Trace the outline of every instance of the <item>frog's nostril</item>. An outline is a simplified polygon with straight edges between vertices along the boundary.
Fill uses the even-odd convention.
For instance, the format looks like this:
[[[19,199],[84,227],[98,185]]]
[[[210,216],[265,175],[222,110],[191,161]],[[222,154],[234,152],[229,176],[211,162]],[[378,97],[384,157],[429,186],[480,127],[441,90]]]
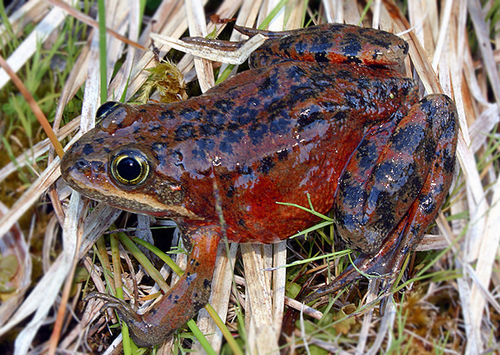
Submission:
[[[76,169],[80,170],[84,170],[89,167],[89,162],[87,160],[83,159],[78,159],[75,163],[74,165]]]

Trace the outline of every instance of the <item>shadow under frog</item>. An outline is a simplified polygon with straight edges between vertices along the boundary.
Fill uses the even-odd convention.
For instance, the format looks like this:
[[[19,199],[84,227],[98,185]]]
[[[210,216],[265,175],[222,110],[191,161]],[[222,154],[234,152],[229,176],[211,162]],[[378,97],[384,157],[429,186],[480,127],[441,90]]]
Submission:
[[[61,163],[62,176],[72,188],[91,198],[128,211],[174,219],[192,246],[185,275],[147,314],[139,315],[124,302],[107,295],[93,295],[107,301],[106,307],[113,307],[130,328],[132,338],[138,346],[149,346],[159,343],[198,312],[208,300],[218,244],[224,234],[232,243],[275,243],[313,225],[319,220],[305,211],[275,203],[284,201],[308,207],[308,193],[316,212],[325,213],[333,209],[338,233],[349,247],[362,252],[355,262],[356,267],[368,274],[384,275],[388,286],[394,281],[406,255],[418,242],[438,212],[450,187],[454,167],[458,128],[456,108],[445,95],[430,95],[419,101],[415,80],[402,77],[393,67],[407,55],[408,45],[402,39],[386,32],[346,25],[327,24],[289,32],[263,33],[270,38],[250,57],[251,69],[234,76],[200,96],[181,102],[135,106],[112,102],[104,104],[97,113],[99,123],[68,150]],[[333,292],[361,276],[351,265],[326,289],[315,292],[308,300]],[[224,231],[221,226],[218,205],[225,221]],[[252,36],[256,30],[240,29]]]

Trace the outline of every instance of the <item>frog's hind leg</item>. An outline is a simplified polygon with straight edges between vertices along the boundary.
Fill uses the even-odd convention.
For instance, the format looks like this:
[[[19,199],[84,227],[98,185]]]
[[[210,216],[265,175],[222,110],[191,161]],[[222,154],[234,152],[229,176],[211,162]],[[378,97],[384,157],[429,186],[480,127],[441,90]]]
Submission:
[[[395,136],[408,127],[405,122],[425,122],[430,125],[430,129],[434,143],[427,146],[434,148],[425,155],[432,154],[433,158],[423,183],[412,203],[403,213],[402,217],[395,222],[396,224],[382,241],[375,251],[362,253],[354,262],[355,267],[351,265],[328,286],[315,292],[307,297],[305,302],[309,302],[322,296],[337,291],[362,276],[356,269],[367,275],[383,276],[385,289],[389,289],[397,278],[407,253],[419,243],[425,231],[437,214],[450,188],[455,164],[455,155],[458,131],[457,115],[455,107],[449,98],[443,95],[430,95],[413,107],[405,118],[404,117],[394,132]],[[383,158],[389,156],[395,157],[393,151],[382,154]],[[387,208],[387,204],[383,200],[377,205],[381,208]],[[389,149],[395,149],[391,138],[388,145]],[[397,194],[399,198],[405,195]]]

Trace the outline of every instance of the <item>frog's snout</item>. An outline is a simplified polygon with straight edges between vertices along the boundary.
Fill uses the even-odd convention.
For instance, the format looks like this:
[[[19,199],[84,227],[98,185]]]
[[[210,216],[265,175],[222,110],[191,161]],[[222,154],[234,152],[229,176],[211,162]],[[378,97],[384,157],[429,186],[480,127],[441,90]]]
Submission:
[[[83,158],[78,158],[75,160],[68,157],[68,154],[65,154],[61,162],[61,174],[63,178],[71,187],[75,189],[75,181],[78,180],[81,175],[86,175],[85,172],[89,172],[91,165],[89,161]]]
[[[89,169],[91,165],[89,161],[83,158],[80,158],[75,161],[71,162],[68,162],[64,160],[61,163],[61,170],[63,178],[65,178],[65,176],[70,176],[73,171],[83,172],[89,170]]]
[[[72,148],[66,152],[62,159],[60,168],[62,177],[68,184],[69,186],[78,191],[81,192],[83,187],[94,184],[92,182],[98,181],[98,177],[104,169],[103,162],[90,159],[79,151],[76,151]]]

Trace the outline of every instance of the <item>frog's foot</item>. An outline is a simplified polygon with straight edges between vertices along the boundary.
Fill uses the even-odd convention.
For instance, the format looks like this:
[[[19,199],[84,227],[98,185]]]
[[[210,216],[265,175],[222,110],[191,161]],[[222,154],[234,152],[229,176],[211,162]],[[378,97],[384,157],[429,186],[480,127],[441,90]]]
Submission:
[[[333,282],[326,286],[318,289],[304,299],[304,303],[309,303],[321,297],[337,292],[350,284],[364,276],[383,279],[383,291],[389,290],[396,280],[400,271],[412,241],[414,240],[415,236],[410,234],[402,234],[401,229],[407,225],[406,220],[398,226],[398,230],[394,232],[393,237],[389,237],[386,242],[376,254],[372,255],[361,253],[352,264],[347,267],[346,270],[333,280]]]
[[[188,264],[184,274],[168,293],[158,302],[144,314],[139,315],[124,301],[108,295],[96,293],[91,294],[85,299],[96,298],[102,299],[107,302],[102,309],[114,308],[120,317],[129,327],[131,337],[138,347],[150,347],[160,343],[164,340],[175,330],[194,317],[200,309],[204,307],[208,301],[219,241],[220,237],[218,231],[209,227],[201,227],[195,230],[188,231],[192,239],[192,250],[190,254]]]
[[[226,41],[213,40],[195,37],[188,37],[181,40],[156,34],[150,34],[151,38],[155,41],[169,46],[180,51],[194,55],[204,59],[236,65],[243,64],[252,53],[265,42],[267,38],[260,34],[257,35],[244,42],[237,42],[233,44]]]

